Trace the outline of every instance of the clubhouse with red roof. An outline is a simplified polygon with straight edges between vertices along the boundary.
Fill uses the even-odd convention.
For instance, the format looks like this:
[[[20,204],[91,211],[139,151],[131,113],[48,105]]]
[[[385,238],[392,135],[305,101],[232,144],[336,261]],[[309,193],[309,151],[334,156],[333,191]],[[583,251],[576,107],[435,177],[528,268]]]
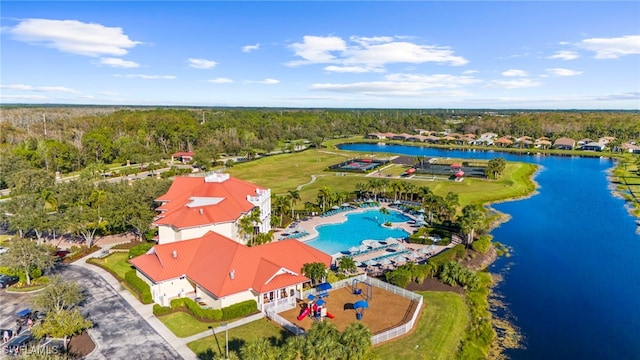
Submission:
[[[321,262],[330,267],[331,256],[296,240],[286,240],[248,247],[246,238],[240,228],[240,220],[259,209],[259,221],[254,221],[254,232],[266,233],[270,231],[271,207],[270,190],[222,173],[215,173],[204,177],[177,177],[167,192],[156,200],[162,203],[157,209],[160,213],[154,224],[158,227],[158,243],[146,254],[130,260],[140,278],[149,284],[154,302],[167,307],[172,299],[186,297],[197,300],[201,305],[216,309],[225,307],[247,300],[255,300],[262,311],[275,306],[280,308],[295,306],[295,299],[302,293],[303,285],[311,281],[300,272],[305,263]]]

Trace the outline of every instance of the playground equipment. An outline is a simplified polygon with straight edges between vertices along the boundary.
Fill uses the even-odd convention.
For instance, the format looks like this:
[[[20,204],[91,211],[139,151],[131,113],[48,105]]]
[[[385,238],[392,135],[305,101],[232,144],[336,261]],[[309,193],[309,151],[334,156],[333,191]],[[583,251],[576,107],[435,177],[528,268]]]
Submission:
[[[368,301],[372,299],[373,295],[373,288],[371,284],[354,279],[352,282],[352,293],[355,295],[360,295],[364,296],[365,300]],[[360,283],[363,286],[359,286]]]
[[[316,286],[317,296],[320,298],[329,297],[328,290],[332,289],[332,285],[329,283],[322,283]]]
[[[356,312],[356,319],[361,321],[364,314],[364,309],[367,309],[369,306],[367,301],[365,300],[359,300],[353,304],[353,306]]]
[[[308,297],[309,300],[311,300],[303,309],[300,314],[297,318],[300,321],[308,316],[316,320],[322,321],[324,317],[327,317],[334,320],[335,316],[328,312],[325,306],[327,301],[320,299],[314,303],[315,295],[314,297],[311,293]]]

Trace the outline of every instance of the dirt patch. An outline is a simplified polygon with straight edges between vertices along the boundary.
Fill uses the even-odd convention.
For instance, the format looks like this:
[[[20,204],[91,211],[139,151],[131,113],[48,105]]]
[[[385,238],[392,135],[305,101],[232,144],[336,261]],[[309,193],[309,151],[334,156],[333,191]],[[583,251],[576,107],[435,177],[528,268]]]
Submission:
[[[466,249],[466,253],[464,258],[460,262],[463,266],[472,270],[477,271],[483,270],[493,263],[497,257],[497,252],[494,246],[491,246],[487,254],[483,254],[470,249]]]
[[[373,296],[368,302],[369,308],[365,309],[361,322],[369,328],[374,334],[382,332],[406,323],[410,320],[417,305],[417,302],[408,299],[376,287],[372,287]],[[325,318],[325,321],[330,321],[335,324],[341,332],[351,323],[358,321],[356,318],[356,312],[353,308],[353,305],[356,301],[364,299],[363,295],[354,295],[351,290],[351,286],[331,291],[325,299],[327,311],[336,317],[332,319]],[[306,306],[306,302],[300,301],[297,308],[279,314],[294,324],[306,330],[310,329],[315,320],[310,317],[305,317],[301,320],[297,320],[297,316],[301,313],[303,307]],[[366,293],[366,289],[363,288],[362,294]]]
[[[95,347],[94,343],[86,331],[85,331],[79,335],[72,337],[69,343],[69,354],[74,358],[78,359],[83,358],[89,354],[93,351]]]
[[[438,279],[434,278],[426,278],[422,284],[419,284],[415,282],[411,282],[407,287],[407,290],[416,291],[435,291],[452,292],[457,293],[461,295],[465,295],[465,290],[458,286],[453,287],[449,285],[441,283]]]

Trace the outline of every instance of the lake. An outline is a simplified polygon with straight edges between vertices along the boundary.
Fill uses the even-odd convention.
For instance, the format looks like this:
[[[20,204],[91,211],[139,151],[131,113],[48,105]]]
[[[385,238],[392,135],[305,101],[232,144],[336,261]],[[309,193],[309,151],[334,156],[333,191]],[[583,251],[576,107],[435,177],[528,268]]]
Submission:
[[[493,208],[511,215],[511,219],[493,231],[494,240],[512,247],[512,257],[499,259],[491,266],[490,272],[503,275],[503,280],[494,289],[495,294],[502,297],[508,308],[506,315],[524,336],[524,349],[511,350],[506,354],[513,359],[640,359],[640,237],[636,232],[635,219],[628,214],[623,200],[612,196],[607,179],[607,171],[615,165],[610,159],[600,158],[523,155],[493,152],[446,150],[396,145],[348,144],[339,148],[364,153],[383,152],[417,156],[489,159],[503,157],[509,161],[519,161],[538,164],[541,168],[534,178],[540,186],[536,195],[527,199],[497,204]]]

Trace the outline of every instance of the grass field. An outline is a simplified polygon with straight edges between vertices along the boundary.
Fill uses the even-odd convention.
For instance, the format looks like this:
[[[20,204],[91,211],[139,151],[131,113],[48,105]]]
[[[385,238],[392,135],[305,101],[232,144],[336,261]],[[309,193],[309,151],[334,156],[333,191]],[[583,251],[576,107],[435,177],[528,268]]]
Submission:
[[[180,311],[158,317],[158,319],[178,337],[186,337],[208,330],[209,327],[217,327],[221,322],[212,322],[210,323],[198,321],[190,315]]]
[[[111,270],[117,274],[121,281],[123,281],[125,276],[126,272],[132,269],[131,265],[127,262],[128,260],[128,252],[115,252],[99,260],[98,258],[92,260],[93,262]]]
[[[336,176],[334,172],[326,171],[327,167],[341,161],[361,155],[356,153],[337,150],[329,151],[312,149],[303,152],[272,156],[237,165],[227,170],[231,175],[272,189],[272,194],[286,194],[286,192],[304,184],[300,191],[301,200],[296,205],[296,209],[302,209],[305,202],[316,202],[318,192],[324,185],[334,192],[354,192],[356,183],[364,183],[375,177],[367,177],[362,174],[348,173],[344,176]],[[508,163],[504,175],[501,180],[491,181],[480,179],[466,178],[461,183],[448,180],[396,179],[386,177],[387,173],[396,177],[405,170],[402,166],[393,165],[382,172],[383,176],[391,181],[409,181],[418,187],[426,186],[436,193],[442,195],[450,191],[458,194],[462,206],[472,202],[483,203],[492,202],[525,196],[532,193],[535,189],[535,184],[529,179],[536,169],[535,165],[520,163]],[[378,158],[390,157],[392,154],[377,154]],[[311,183],[311,175],[315,175],[316,180]]]
[[[262,338],[268,339],[271,343],[276,344],[283,342],[286,337],[292,335],[276,324],[264,319],[261,319],[239,327],[228,330],[229,342],[229,350],[237,352],[246,343],[255,339]],[[220,356],[224,356],[225,350],[225,333],[221,333],[206,337],[192,342],[186,345],[201,359],[216,359]]]
[[[384,343],[374,348],[372,352],[381,359],[401,359],[405,360],[420,359],[454,359],[468,323],[469,323],[468,311],[464,298],[457,294],[448,292],[417,292],[424,296],[424,308],[418,324],[410,334],[389,342]]]

